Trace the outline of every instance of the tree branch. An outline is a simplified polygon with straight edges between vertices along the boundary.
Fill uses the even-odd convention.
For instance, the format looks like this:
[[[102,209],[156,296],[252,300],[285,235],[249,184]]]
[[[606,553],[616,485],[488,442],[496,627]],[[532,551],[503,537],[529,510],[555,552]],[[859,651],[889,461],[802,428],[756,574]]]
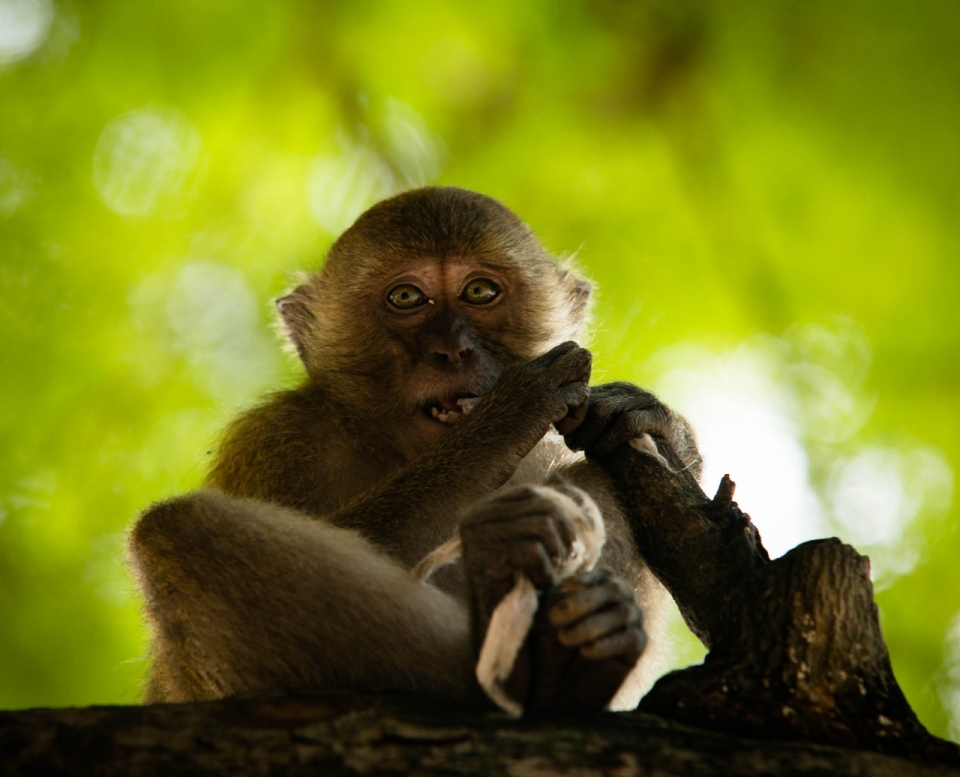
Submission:
[[[54,774],[64,777],[95,775],[228,774],[287,776],[494,774],[541,777],[553,774],[610,775],[682,774],[691,777],[722,775],[734,777],[833,775],[837,777],[957,777],[960,770],[946,766],[916,763],[874,753],[780,742],[766,743],[697,730],[641,712],[544,721],[510,720],[500,714],[392,694],[330,693],[315,696],[125,707],[0,712],[0,776]]]
[[[641,709],[701,727],[751,737],[824,743],[960,765],[960,748],[930,735],[915,716],[897,683],[881,633],[869,575],[869,560],[836,539],[808,542],[771,562],[750,519],[732,500],[735,484],[725,476],[714,499],[708,499],[689,472],[672,472],[651,455],[625,445],[600,460],[617,483],[642,554],[673,595],[688,625],[710,650],[703,664],[665,675],[641,702]]]

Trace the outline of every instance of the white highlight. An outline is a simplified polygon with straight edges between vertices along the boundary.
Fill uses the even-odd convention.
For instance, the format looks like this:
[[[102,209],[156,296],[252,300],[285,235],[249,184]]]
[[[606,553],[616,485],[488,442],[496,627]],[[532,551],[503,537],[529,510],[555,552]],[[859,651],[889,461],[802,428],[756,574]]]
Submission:
[[[151,332],[168,346],[170,353],[181,357],[192,367],[196,381],[213,398],[231,403],[241,402],[268,386],[274,379],[278,364],[275,342],[259,316],[260,304],[244,274],[236,268],[207,259],[198,259],[184,264],[173,279],[159,274],[148,275],[136,288],[129,298],[135,325],[139,329]],[[159,380],[163,375],[154,375],[151,380]]]
[[[694,426],[705,462],[703,488],[711,495],[725,472],[737,483],[736,499],[754,521],[771,556],[777,557],[801,542],[833,533],[871,557],[875,584],[879,589],[914,568],[923,553],[923,534],[912,527],[919,515],[934,519],[949,512],[953,495],[953,472],[941,454],[926,445],[875,446],[856,440],[877,399],[862,388],[871,363],[869,343],[855,324],[843,318],[830,327],[812,325],[790,328],[781,339],[767,335],[752,339],[729,353],[719,354],[692,345],[664,349],[651,360],[651,369],[662,374],[657,384],[663,399],[684,414]]]
[[[307,198],[310,212],[318,224],[331,234],[337,235],[353,223],[359,215],[375,202],[390,195],[394,189],[392,174],[386,162],[372,149],[365,145],[353,141],[341,133],[337,139],[337,150],[316,156],[312,162],[307,182]]]
[[[6,159],[0,158],[0,216],[7,217],[11,215],[27,200],[33,195],[36,178]]]
[[[953,475],[949,465],[938,453],[928,448],[902,450],[886,447],[867,447],[852,456],[840,459],[834,464],[826,491],[827,501],[844,539],[871,556],[873,576],[880,585],[914,568],[923,554],[922,535],[907,531],[922,510],[930,514],[946,514],[952,503]]]
[[[259,323],[257,298],[243,274],[237,269],[209,260],[201,260],[184,265],[173,285],[166,306],[167,322],[172,333],[174,348],[186,354],[189,360],[197,365],[210,393],[215,396],[228,397],[238,394],[254,393],[271,380],[275,358],[272,340],[262,332]]]
[[[175,110],[147,108],[124,113],[106,125],[98,141],[93,160],[93,183],[101,199],[108,208],[123,216],[143,216],[149,213],[162,201],[175,199],[181,194],[187,179],[199,159],[201,139],[196,129]]]
[[[809,463],[796,425],[790,417],[790,395],[776,381],[762,353],[744,348],[724,357],[696,347],[683,347],[661,353],[657,358],[667,367],[657,386],[665,401],[678,409],[692,423],[704,461],[702,482],[707,493],[711,496],[724,474],[730,474],[737,485],[736,498],[742,509],[751,515],[761,534],[763,543],[772,557],[777,557],[803,541],[822,536],[826,532],[823,510],[809,481]]]
[[[422,118],[410,107],[391,97],[380,114],[372,117],[371,126],[361,127],[355,138],[340,130],[334,140],[333,148],[314,157],[308,174],[306,195],[310,212],[317,223],[331,234],[337,235],[353,223],[357,217],[374,203],[405,189],[425,185],[437,176],[442,166],[443,143],[431,133]]]
[[[54,16],[54,8],[51,0],[0,0],[0,67],[19,61],[31,55],[47,39]]]

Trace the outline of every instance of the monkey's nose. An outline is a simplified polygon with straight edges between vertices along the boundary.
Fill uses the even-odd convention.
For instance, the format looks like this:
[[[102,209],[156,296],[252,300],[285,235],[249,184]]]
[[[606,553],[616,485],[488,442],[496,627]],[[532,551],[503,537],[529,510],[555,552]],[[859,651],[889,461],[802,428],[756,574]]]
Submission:
[[[434,351],[434,358],[440,363],[445,364],[460,365],[472,355],[473,351],[473,347],[452,347],[448,348],[439,348]]]

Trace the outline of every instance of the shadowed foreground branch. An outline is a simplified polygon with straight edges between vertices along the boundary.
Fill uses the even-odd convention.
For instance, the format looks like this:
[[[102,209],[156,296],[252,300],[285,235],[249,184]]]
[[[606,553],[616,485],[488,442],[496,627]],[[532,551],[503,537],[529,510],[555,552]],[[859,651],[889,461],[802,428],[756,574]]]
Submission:
[[[915,716],[895,679],[880,628],[869,575],[869,560],[836,539],[807,542],[771,562],[749,517],[732,501],[734,484],[725,476],[713,501],[707,498],[691,474],[667,470],[651,455],[624,446],[602,461],[617,481],[630,514],[636,539],[648,563],[673,594],[688,625],[710,651],[703,663],[662,677],[641,703],[641,709],[704,728],[757,738],[815,742],[960,765],[960,747],[930,735]]]
[[[226,700],[217,702],[62,710],[35,710],[0,713],[0,775],[42,774],[73,775],[243,774],[248,775],[380,775],[481,774],[545,776],[554,774],[601,775],[730,775],[835,775],[839,777],[929,777],[960,774],[959,768],[913,762],[874,753],[805,744],[754,741],[695,729],[640,712],[551,721],[510,720],[501,715],[389,694],[330,693],[315,696],[269,700]]]

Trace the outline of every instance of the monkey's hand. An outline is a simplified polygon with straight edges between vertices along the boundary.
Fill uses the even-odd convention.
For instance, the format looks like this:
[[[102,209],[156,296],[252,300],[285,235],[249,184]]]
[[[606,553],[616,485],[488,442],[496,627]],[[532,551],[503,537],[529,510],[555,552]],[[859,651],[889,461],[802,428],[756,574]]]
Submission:
[[[570,562],[592,565],[603,541],[602,522],[591,500],[576,488],[560,485],[556,487],[520,487],[482,499],[470,509],[461,522],[462,555],[471,597],[475,645],[484,642],[477,675],[495,700],[507,710],[600,710],[608,704],[641,654],[646,641],[639,610],[628,587],[606,571],[570,574]],[[498,604],[511,592],[515,599],[505,612],[491,618]],[[532,623],[514,632],[531,603],[535,609]],[[524,597],[537,595],[529,586],[541,592],[539,608]],[[525,584],[529,593],[519,593]]]
[[[589,401],[583,421],[571,432],[564,432],[566,444],[573,450],[584,450],[588,458],[606,455],[625,443],[641,441],[647,449],[661,457],[671,469],[690,469],[699,478],[702,462],[692,430],[684,418],[659,401],[653,394],[627,382],[614,382],[591,388]]]
[[[538,591],[548,590],[556,583],[560,566],[569,555],[576,533],[573,517],[568,514],[569,499],[565,502],[556,498],[552,489],[528,486],[522,486],[493,494],[473,504],[462,518],[460,526],[463,564],[469,586],[475,620],[474,627],[475,640],[482,641],[491,614],[496,606],[515,584],[518,574],[525,576]]]
[[[524,456],[542,437],[553,423],[562,434],[573,432],[585,416],[590,392],[589,383],[592,361],[591,352],[568,340],[533,360],[507,365],[490,392],[467,419],[475,423],[484,423],[488,436],[491,430],[500,429],[525,445]]]
[[[530,713],[544,712],[601,710],[607,706],[642,654],[647,641],[641,612],[628,585],[603,568],[570,577],[544,595],[542,616],[538,615],[524,648],[535,668],[531,673],[521,655],[508,685],[515,693],[522,694],[525,678],[527,686],[525,708]],[[528,678],[522,677],[526,667]]]

